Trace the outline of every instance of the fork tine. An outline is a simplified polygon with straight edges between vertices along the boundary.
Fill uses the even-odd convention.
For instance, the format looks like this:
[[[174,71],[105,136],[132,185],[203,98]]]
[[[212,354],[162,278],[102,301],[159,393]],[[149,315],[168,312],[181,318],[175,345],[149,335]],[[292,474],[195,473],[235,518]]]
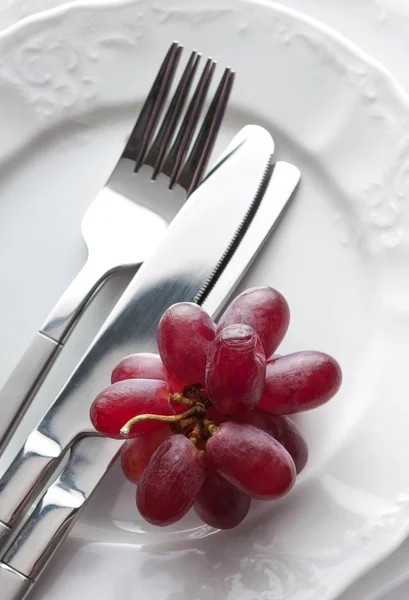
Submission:
[[[173,183],[179,183],[187,192],[188,197],[194,191],[201,181],[217,137],[235,78],[235,72],[227,66],[220,82],[201,127],[192,150],[180,174]]]
[[[178,121],[181,115],[195,75],[201,56],[197,51],[193,51],[190,57],[179,84],[170,104],[158,133],[146,157],[144,163],[154,168],[151,180],[155,180],[161,168],[165,156],[171,142]]]
[[[157,125],[160,115],[170,89],[183,48],[183,46],[177,42],[173,42],[167,53],[155,79],[132,132],[129,138],[124,154],[125,158],[130,158],[136,161],[135,171],[139,169],[143,161],[148,145]]]
[[[206,63],[199,81],[188,108],[175,141],[168,155],[163,163],[161,171],[170,177],[169,190],[173,187],[174,183],[178,176],[185,157],[187,153],[199,119],[208,90],[210,84],[215,70],[216,62],[209,57]]]

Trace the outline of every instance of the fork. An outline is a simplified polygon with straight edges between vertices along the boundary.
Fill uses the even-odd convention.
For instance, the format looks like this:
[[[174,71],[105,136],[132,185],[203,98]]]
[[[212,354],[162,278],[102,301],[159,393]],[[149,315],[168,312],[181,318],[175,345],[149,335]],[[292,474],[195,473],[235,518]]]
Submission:
[[[167,100],[183,49],[181,44],[173,42],[168,51],[156,77],[121,156],[108,180],[83,217],[81,228],[88,250],[88,259],[83,268],[65,291],[32,341],[0,391],[0,454],[5,448],[88,304],[109,276],[119,269],[138,266],[153,252],[166,228],[167,222],[152,210],[137,204],[134,199],[135,195],[133,173],[139,171],[143,165],[153,167],[152,180],[156,180],[160,172],[168,177],[170,190],[178,184],[185,192],[185,200],[201,182],[219,130],[234,80],[234,70],[226,67],[195,140],[193,140],[216,65],[214,59],[208,58],[185,112],[184,109],[202,56],[196,51],[192,52],[171,100],[166,108]]]

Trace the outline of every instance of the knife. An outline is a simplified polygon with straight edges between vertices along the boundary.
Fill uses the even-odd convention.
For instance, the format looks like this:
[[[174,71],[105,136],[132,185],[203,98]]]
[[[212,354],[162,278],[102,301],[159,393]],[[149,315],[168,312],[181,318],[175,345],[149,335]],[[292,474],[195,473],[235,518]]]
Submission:
[[[117,455],[120,442],[95,434],[89,423],[89,407],[94,397],[109,381],[109,375],[116,363],[127,353],[156,349],[156,325],[167,306],[179,301],[195,301],[215,314],[242,276],[270,230],[277,221],[299,180],[299,171],[291,165],[281,163],[273,164],[274,143],[267,131],[257,126],[246,126],[234,139],[208,176],[184,206],[169,228],[164,240],[154,255],[139,270],[80,363],[52,406],[0,481],[0,537],[4,549],[0,566],[0,589],[7,591],[4,600],[20,600],[25,597],[72,526],[81,509]],[[50,479],[54,482],[44,491]]]

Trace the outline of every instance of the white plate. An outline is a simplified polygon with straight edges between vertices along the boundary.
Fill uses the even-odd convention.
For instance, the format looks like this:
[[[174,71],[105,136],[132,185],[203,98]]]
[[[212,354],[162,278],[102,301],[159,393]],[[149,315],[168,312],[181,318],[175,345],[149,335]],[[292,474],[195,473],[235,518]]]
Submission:
[[[409,15],[409,0],[330,0],[280,0],[280,4],[299,10],[331,27],[358,45],[363,50],[382,63],[409,93],[409,73],[407,66]],[[46,0],[36,0],[42,2]]]
[[[358,45],[362,49],[381,62],[397,79],[409,92],[409,71],[407,67],[408,36],[409,20],[409,0],[355,0],[351,1],[341,0],[279,0],[279,4],[296,9],[311,17],[315,18],[334,29]],[[0,28],[5,28],[30,15],[67,3],[74,3],[78,0],[8,0],[0,5]]]
[[[1,354],[0,375],[3,381],[37,325],[82,262],[78,221],[118,148],[131,121],[135,101],[141,101],[167,45],[175,38],[237,68],[238,77],[221,144],[249,120],[264,125],[274,133],[280,157],[295,161],[303,171],[303,183],[294,206],[243,285],[270,284],[285,292],[292,309],[292,323],[282,351],[310,348],[326,350],[339,358],[346,374],[342,392],[333,403],[300,419],[311,446],[310,466],[289,498],[277,505],[257,503],[246,523],[230,533],[219,533],[200,525],[192,514],[170,530],[149,529],[135,512],[132,486],[123,483],[117,468],[107,477],[34,593],[32,598],[55,599],[98,597],[105,600],[124,594],[152,599],[319,600],[334,598],[357,576],[394,549],[409,529],[409,476],[406,469],[408,405],[405,401],[407,340],[409,333],[409,240],[407,203],[409,142],[408,107],[400,89],[377,65],[338,36],[291,11],[269,4],[225,0],[222,7],[214,0],[194,8],[188,0],[158,0],[153,4],[82,6],[51,12],[6,32],[0,39],[0,86],[2,146],[0,150],[0,256],[4,292],[0,297]],[[68,356],[42,396],[44,404],[56,390],[57,375],[70,366],[76,349],[85,345],[101,314],[95,311],[89,330],[82,326]]]
[[[409,23],[409,2],[405,0],[357,0],[348,3],[342,0],[281,0],[280,4],[297,9],[331,27],[359,45],[362,49],[381,62],[409,92],[409,70],[407,66],[407,34]],[[409,540],[406,540],[394,554],[351,587],[346,592],[345,600],[360,600],[381,598],[385,592],[407,578],[408,564]],[[32,0],[28,3],[21,0],[10,0],[0,7],[0,28],[4,28],[27,16],[63,4],[66,0]],[[409,588],[401,588],[400,594],[407,596]],[[114,282],[113,291],[118,288],[118,282]],[[98,306],[97,314],[101,315],[101,305]],[[387,600],[393,600],[390,595]]]

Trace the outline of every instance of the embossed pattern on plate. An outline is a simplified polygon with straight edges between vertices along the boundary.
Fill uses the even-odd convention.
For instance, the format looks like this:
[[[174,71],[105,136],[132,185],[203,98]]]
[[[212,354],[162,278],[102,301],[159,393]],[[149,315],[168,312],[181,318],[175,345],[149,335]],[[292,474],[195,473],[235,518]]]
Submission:
[[[404,0],[356,0],[352,3],[348,3],[341,0],[333,0],[329,2],[325,0],[280,0],[276,3],[299,11],[325,24],[355,43],[363,50],[375,58],[390,71],[409,93],[409,75],[406,63],[407,45],[407,34],[409,23],[409,4]],[[58,7],[67,3],[73,4],[79,0],[9,0],[0,7],[0,29],[4,29],[29,16]],[[97,4],[100,0],[92,0]],[[378,43],[381,37],[382,44]]]

